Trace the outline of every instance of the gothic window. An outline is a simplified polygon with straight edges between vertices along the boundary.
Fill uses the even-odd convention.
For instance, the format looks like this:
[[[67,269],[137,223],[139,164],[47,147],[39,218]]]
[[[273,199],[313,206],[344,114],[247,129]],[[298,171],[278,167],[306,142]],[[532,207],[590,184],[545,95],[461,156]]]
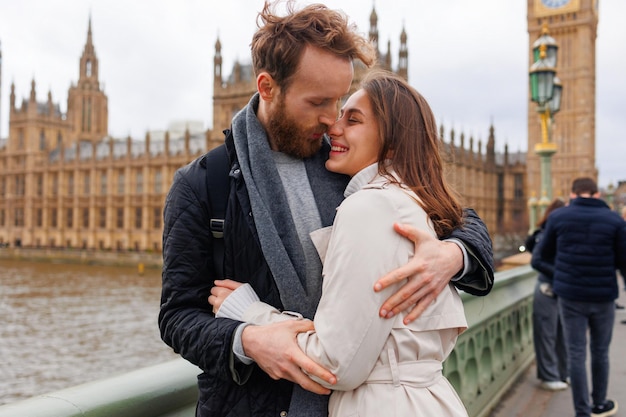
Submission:
[[[154,193],[157,194],[157,195],[162,193],[162,175],[161,171],[156,171],[155,174]]]
[[[19,227],[25,226],[24,225],[24,212],[23,208],[19,207],[21,208],[15,208],[14,215],[14,226]]]
[[[56,174],[52,174],[52,194],[53,196],[57,196],[58,194],[59,183],[58,178],[58,174],[54,173]]]
[[[98,221],[99,227],[103,229],[106,228],[106,208],[101,207],[100,209],[99,207],[99,219]]]
[[[46,142],[45,133],[43,129],[40,131],[39,146],[39,150],[45,150],[46,148]]]
[[[138,194],[142,194],[143,192],[143,173],[141,172],[137,172],[136,179],[136,193]]]
[[[92,73],[92,64],[91,60],[87,60],[86,63],[86,75],[87,77],[91,77]]]
[[[83,132],[91,132],[91,114],[92,110],[91,105],[91,98],[87,97],[83,97],[82,104],[83,104],[82,109],[82,122],[81,126]]]
[[[43,225],[43,210],[40,208],[39,207],[36,211],[36,222],[35,220],[36,227],[42,227]]]
[[[117,194],[120,195],[124,195],[125,189],[125,177],[124,173],[120,171],[120,172],[118,175],[118,187]]]
[[[15,178],[14,191],[15,195],[19,196],[24,195],[24,181],[23,175],[17,175],[13,178]]]
[[[106,172],[102,172],[100,180],[100,195],[105,196],[107,193],[107,176]]]
[[[137,229],[141,229],[142,227],[142,208],[140,207],[136,207],[135,210],[135,228]]]
[[[88,98],[87,103],[87,132],[91,132],[91,121],[92,105],[91,98]]]
[[[50,217],[50,227],[55,228],[57,227],[57,210],[56,208],[52,208],[51,210]]]
[[[36,185],[37,188],[36,191],[37,196],[42,196],[43,194],[43,174],[37,174]]]
[[[524,183],[523,178],[523,174],[515,174],[514,177],[514,196],[515,200],[519,200],[524,199],[524,191],[523,187]]]
[[[160,229],[161,227],[161,210],[158,206],[157,208],[154,208],[153,215],[153,225],[154,229]]]
[[[82,213],[82,224],[83,228],[89,228],[89,209],[87,208],[83,208]]]
[[[124,227],[124,209],[122,208],[117,208],[116,213],[116,225],[118,229],[123,229]]]
[[[73,210],[72,208],[68,208],[66,212],[66,225],[69,229],[73,228]]]
[[[90,176],[88,172],[87,172],[83,174],[83,194],[86,196],[90,194]]]
[[[68,176],[68,183],[67,188],[68,186],[67,195],[69,196],[73,196],[74,194],[74,175],[73,173],[69,173]]]

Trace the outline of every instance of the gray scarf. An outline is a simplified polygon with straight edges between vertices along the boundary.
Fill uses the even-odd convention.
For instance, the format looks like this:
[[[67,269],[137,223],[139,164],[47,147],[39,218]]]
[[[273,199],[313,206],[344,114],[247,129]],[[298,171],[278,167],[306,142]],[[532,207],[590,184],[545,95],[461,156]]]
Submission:
[[[233,118],[232,126],[235,149],[246,186],[262,251],[278,288],[284,309],[302,313],[306,317],[313,319],[321,294],[321,273],[316,283],[308,283],[310,287],[317,290],[307,292],[304,284],[305,274],[305,257],[296,230],[282,183],[271,153],[267,136],[254,111],[258,108],[259,96],[255,94],[248,105]],[[325,157],[321,152],[305,161],[307,172],[324,227],[330,225],[334,217],[335,209],[343,198],[342,194],[347,182],[345,177],[329,173],[324,166]],[[314,394],[295,384],[289,411],[289,417],[315,417],[328,416],[328,397]]]

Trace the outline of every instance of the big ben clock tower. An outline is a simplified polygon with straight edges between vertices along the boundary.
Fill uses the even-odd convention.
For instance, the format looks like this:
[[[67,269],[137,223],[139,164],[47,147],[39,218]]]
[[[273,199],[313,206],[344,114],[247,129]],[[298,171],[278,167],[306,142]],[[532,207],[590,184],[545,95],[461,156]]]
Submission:
[[[596,43],[598,19],[598,0],[527,0],[528,13],[529,53],[529,67],[534,63],[533,44],[540,37],[543,24],[547,25],[550,36],[554,38],[558,47],[556,74],[560,79],[563,86],[563,92],[560,112],[555,116],[552,131],[552,140],[556,147],[556,153],[552,158],[552,184],[553,196],[565,198],[569,196],[572,181],[577,177],[589,176],[597,180],[597,171],[595,163],[596,59]],[[534,153],[534,149],[542,140],[541,127],[536,105],[528,96],[528,154],[527,158],[528,194],[540,197],[541,181],[539,156]]]

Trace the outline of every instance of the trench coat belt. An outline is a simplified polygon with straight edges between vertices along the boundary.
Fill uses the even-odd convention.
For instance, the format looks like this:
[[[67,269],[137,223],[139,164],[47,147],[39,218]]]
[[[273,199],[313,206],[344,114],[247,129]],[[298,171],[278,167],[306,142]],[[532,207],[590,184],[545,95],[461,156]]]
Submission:
[[[397,363],[395,356],[390,354],[390,358],[393,358],[389,365],[379,365],[375,366],[365,382],[368,384],[388,384],[393,383],[394,386],[407,385],[422,388],[432,385],[442,377],[442,362],[434,360],[428,360],[408,361]]]

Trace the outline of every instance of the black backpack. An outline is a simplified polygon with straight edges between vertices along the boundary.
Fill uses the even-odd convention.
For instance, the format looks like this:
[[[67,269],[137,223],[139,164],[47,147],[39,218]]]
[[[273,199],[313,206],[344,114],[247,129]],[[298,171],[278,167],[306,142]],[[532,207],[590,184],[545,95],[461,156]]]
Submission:
[[[216,273],[218,277],[223,278],[224,237],[224,222],[225,214],[229,193],[229,180],[230,162],[226,146],[223,144],[205,154],[205,160],[207,191],[211,213],[210,228],[213,238],[213,260]]]

